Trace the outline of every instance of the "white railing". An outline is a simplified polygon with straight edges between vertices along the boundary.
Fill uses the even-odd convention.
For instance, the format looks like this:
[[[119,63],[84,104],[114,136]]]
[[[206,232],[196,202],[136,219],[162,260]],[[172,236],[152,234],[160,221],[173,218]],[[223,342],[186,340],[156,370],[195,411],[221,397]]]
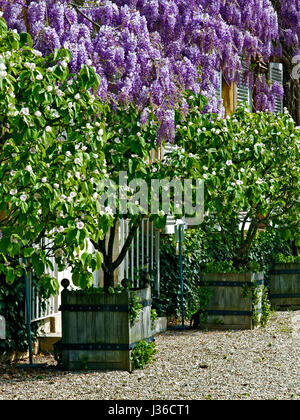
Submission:
[[[159,253],[160,233],[148,219],[144,219],[133,240],[132,244],[118,270],[118,277],[119,283],[125,278],[130,279],[133,287],[139,287],[139,274],[141,269],[146,269],[150,275],[155,277],[154,288],[157,293],[159,292],[160,268],[160,257]],[[31,274],[29,274],[30,294],[30,301],[31,321],[33,322],[49,318],[59,314],[59,309],[61,298],[60,294],[42,301],[36,288],[33,283]],[[121,250],[129,233],[129,220],[121,220],[119,230],[119,250]],[[62,278],[69,278],[71,285],[71,274],[69,270],[62,272],[58,272],[54,257],[52,262],[54,269],[50,274],[58,279],[60,285]],[[94,285],[99,287],[101,275],[99,272],[94,273]],[[93,248],[92,244],[89,244],[89,251],[92,252]]]
[[[149,219],[144,219],[134,238],[131,246],[119,270],[119,278],[120,282],[124,278],[131,279],[132,284],[135,288],[139,286],[139,274],[141,269],[145,269],[150,274],[155,275],[155,281],[154,285],[156,290],[159,291],[160,267],[159,249],[160,235],[159,231],[154,226],[153,222],[150,222]],[[120,226],[120,247],[123,246],[129,231],[129,220],[122,220]]]
[[[59,307],[61,302],[61,298],[60,293],[47,299],[41,299],[37,288],[32,281],[32,273],[29,273],[28,280],[29,278],[29,283],[30,303],[31,301],[30,310],[30,314],[31,322],[39,321],[59,315]],[[53,263],[54,270],[49,273],[54,277],[58,279],[59,285],[63,278],[70,278],[71,274],[69,270],[66,270],[62,272],[58,272],[54,257],[53,257],[51,262]]]

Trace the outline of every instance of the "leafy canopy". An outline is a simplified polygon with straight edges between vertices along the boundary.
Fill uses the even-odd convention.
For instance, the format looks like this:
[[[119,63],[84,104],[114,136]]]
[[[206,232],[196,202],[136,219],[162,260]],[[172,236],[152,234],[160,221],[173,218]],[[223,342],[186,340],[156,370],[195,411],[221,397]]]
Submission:
[[[65,49],[55,50],[53,54],[44,58],[41,53],[32,48],[32,40],[29,34],[8,30],[5,21],[1,17],[0,22],[0,184],[0,271],[10,284],[23,275],[24,269],[34,269],[35,275],[48,287],[50,294],[58,290],[57,280],[52,276],[54,259],[56,259],[60,269],[77,261],[79,255],[86,245],[87,226],[95,221],[89,216],[96,202],[90,199],[103,175],[104,167],[104,156],[102,151],[106,138],[103,119],[106,109],[94,95],[99,83],[99,77],[93,68],[84,66],[77,75],[70,75],[68,66],[71,56],[69,51]],[[89,256],[82,268],[82,275],[87,283],[91,281],[92,271],[101,266],[101,255],[96,252]],[[101,226],[98,225],[98,235],[102,234]]]

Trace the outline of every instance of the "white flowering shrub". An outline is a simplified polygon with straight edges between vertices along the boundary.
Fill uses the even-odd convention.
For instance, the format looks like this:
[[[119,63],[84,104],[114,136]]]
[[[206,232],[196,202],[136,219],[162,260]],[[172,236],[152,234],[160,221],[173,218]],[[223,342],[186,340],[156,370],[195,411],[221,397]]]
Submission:
[[[90,214],[95,214],[95,200],[89,200],[103,176],[104,161],[103,146],[106,140],[105,129],[101,114],[105,109],[93,94],[99,83],[99,78],[92,67],[83,67],[77,76],[70,75],[67,64],[70,59],[70,54],[66,49],[56,50],[51,56],[43,58],[40,53],[32,48],[32,40],[28,34],[8,31],[4,20],[0,17],[0,219],[0,274],[10,284],[23,276],[24,270],[33,270],[36,277],[52,294],[58,290],[57,280],[47,274],[54,268],[50,258],[56,258],[60,270],[67,264],[81,273],[77,278],[78,284],[87,285],[92,282],[92,271],[101,266],[101,255],[97,251],[88,258],[76,258],[84,252],[89,226],[96,224]],[[97,234],[102,235],[101,226],[97,225]]]
[[[192,172],[205,180],[205,218],[202,225],[206,231],[214,232],[219,230],[225,246],[231,254],[234,268],[244,268],[250,263],[249,256],[253,242],[260,227],[267,226],[273,229],[277,228],[287,238],[296,238],[299,244],[300,170],[300,129],[286,110],[283,114],[277,115],[266,112],[250,113],[248,109],[241,107],[231,116],[223,119],[214,114],[202,114],[203,99],[192,95],[188,99],[193,110],[187,114],[184,120],[177,113],[176,142],[178,148],[172,153],[178,156],[177,162],[172,168],[173,175],[181,167],[185,168],[187,177]]]

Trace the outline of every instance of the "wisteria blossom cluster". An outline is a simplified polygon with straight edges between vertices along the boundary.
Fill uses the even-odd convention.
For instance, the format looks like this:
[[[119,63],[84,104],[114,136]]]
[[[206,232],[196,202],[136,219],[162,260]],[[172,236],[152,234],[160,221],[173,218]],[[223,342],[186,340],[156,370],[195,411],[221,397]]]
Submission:
[[[255,105],[257,111],[274,111],[276,104],[276,98],[283,98],[284,92],[283,86],[276,82],[270,87],[268,83],[267,79],[265,75],[259,75],[256,80],[256,90]]]
[[[174,136],[174,109],[181,102],[183,90],[189,89],[196,93],[201,93],[210,99],[205,110],[223,114],[223,108],[216,96],[216,90],[218,86],[218,71],[222,71],[227,82],[235,81],[239,83],[241,66],[241,55],[245,56],[248,62],[260,56],[267,61],[274,53],[274,43],[279,42],[278,18],[270,0],[186,0],[104,0],[100,2],[93,1],[57,0],[18,0],[14,2],[7,0],[0,0],[0,8],[10,28],[29,32],[34,40],[34,47],[45,55],[57,48],[64,46],[71,51],[72,59],[69,65],[71,72],[78,72],[83,64],[93,65],[101,78],[98,94],[101,98],[113,103],[119,101],[135,103],[142,108],[152,105],[161,124],[158,137],[171,140]]]
[[[292,49],[293,53],[297,53],[300,47],[300,2],[297,0],[273,0],[274,7],[278,12],[280,28],[280,33],[281,45],[278,47],[281,48],[283,44],[288,47]],[[282,51],[279,52],[282,53]]]

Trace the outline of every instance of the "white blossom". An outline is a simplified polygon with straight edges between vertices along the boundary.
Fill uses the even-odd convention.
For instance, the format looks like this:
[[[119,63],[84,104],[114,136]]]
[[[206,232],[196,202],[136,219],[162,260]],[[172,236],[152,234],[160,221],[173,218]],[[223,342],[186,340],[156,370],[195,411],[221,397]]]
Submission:
[[[32,51],[34,55],[38,57],[42,57],[42,53],[39,51],[35,49],[32,50]]]
[[[55,257],[58,258],[63,256],[64,254],[64,253],[63,249],[60,248],[56,250],[55,253]]]
[[[29,108],[28,108],[24,107],[26,108],[21,108],[20,114],[21,113],[23,115],[29,115]]]
[[[35,63],[31,63],[27,62],[23,65],[33,71],[33,69],[34,71],[36,67]]]
[[[82,230],[84,227],[84,222],[80,221],[79,220],[76,224],[76,227],[80,230]]]

